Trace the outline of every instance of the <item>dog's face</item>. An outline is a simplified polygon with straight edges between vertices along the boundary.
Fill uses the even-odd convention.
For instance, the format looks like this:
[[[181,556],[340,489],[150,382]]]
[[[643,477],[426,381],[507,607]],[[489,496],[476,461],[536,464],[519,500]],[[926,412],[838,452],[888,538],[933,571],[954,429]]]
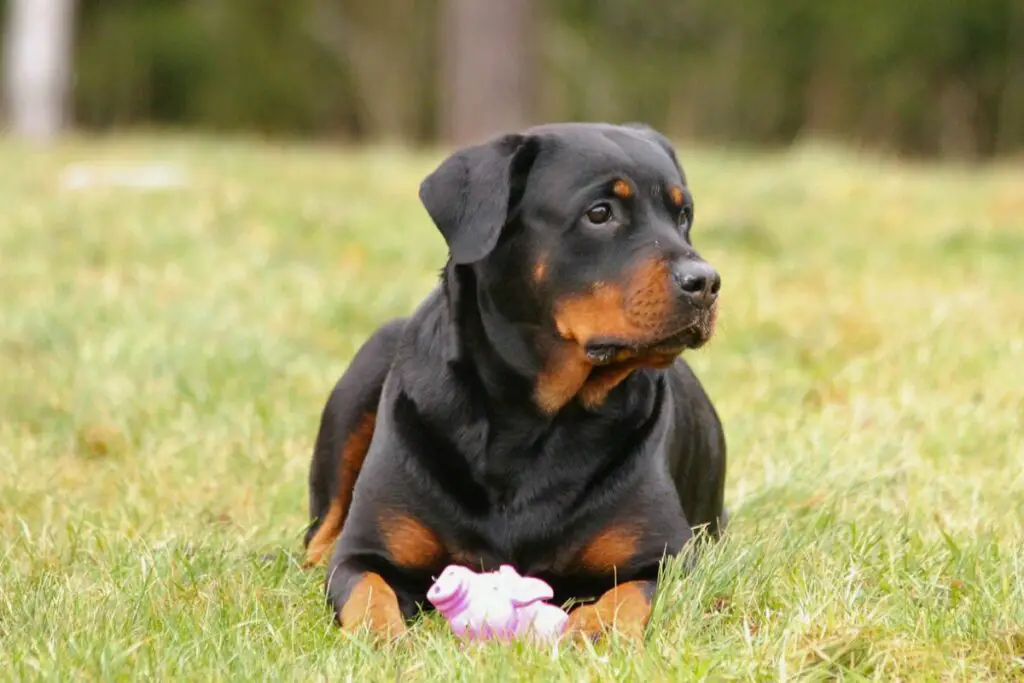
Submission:
[[[557,124],[535,128],[456,152],[422,183],[421,199],[448,242],[454,264],[472,265],[482,300],[514,322],[535,326],[561,343],[576,345],[590,364],[598,367],[622,363],[666,367],[685,349],[701,347],[713,335],[720,278],[692,247],[693,202],[684,173],[667,139],[645,127],[596,124]]]

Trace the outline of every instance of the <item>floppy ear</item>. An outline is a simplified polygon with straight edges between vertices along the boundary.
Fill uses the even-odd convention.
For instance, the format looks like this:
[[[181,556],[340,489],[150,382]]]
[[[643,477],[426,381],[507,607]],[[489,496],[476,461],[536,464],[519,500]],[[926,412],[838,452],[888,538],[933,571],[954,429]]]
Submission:
[[[447,242],[453,263],[466,264],[480,260],[493,250],[509,217],[510,212],[520,193],[522,182],[536,154],[536,138],[515,134],[509,134],[458,151],[441,163],[420,185],[419,196],[429,215]]]
[[[554,596],[552,588],[545,582],[539,579],[530,577],[523,577],[512,588],[512,594],[510,598],[511,603],[517,607],[524,607],[538,601],[549,600]]]
[[[547,600],[553,598],[553,591],[550,585],[538,578],[521,576],[511,565],[501,565],[498,571],[498,578],[504,581],[504,587],[508,591],[510,602],[516,607],[524,607],[541,600]]]

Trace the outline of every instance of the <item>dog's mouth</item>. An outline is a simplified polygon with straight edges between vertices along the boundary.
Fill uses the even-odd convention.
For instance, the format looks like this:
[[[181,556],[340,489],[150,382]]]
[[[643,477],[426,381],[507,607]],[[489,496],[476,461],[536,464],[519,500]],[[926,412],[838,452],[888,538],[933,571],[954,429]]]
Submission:
[[[697,315],[685,325],[669,334],[654,339],[632,340],[597,338],[588,341],[583,347],[588,361],[596,366],[614,365],[626,362],[633,362],[661,367],[669,365],[686,349],[698,349],[707,343],[713,335],[717,313],[717,306]]]

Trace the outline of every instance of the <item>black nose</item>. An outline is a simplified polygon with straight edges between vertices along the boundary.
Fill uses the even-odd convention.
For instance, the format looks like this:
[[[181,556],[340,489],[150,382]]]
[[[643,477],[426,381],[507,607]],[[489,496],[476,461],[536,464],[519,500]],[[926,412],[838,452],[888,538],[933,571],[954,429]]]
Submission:
[[[717,271],[705,262],[688,260],[676,264],[673,270],[673,276],[677,285],[684,295],[690,299],[696,306],[707,307],[713,304],[717,297],[721,284],[721,278]]]

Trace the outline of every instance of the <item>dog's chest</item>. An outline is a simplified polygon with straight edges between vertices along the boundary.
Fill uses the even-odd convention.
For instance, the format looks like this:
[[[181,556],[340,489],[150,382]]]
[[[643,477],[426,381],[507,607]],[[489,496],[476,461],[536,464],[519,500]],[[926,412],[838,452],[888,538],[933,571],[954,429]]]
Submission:
[[[508,563],[534,571],[547,571],[565,561],[565,555],[578,541],[581,527],[587,526],[596,515],[605,515],[620,504],[630,490],[635,490],[643,473],[641,462],[647,454],[631,440],[603,429],[556,429],[532,439],[518,441],[510,437],[492,439],[486,452],[475,464],[477,479],[485,485],[489,497],[488,514],[467,522],[466,537],[474,539],[464,551],[488,565]]]

